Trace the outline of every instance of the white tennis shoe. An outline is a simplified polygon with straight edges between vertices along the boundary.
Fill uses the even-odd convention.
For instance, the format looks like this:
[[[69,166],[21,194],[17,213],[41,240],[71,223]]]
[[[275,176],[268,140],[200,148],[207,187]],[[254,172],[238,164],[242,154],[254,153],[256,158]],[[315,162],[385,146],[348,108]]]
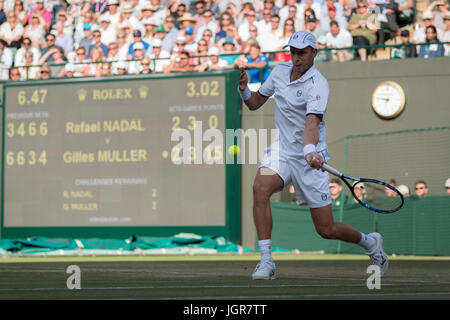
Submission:
[[[261,260],[257,265],[253,273],[252,278],[254,280],[273,280],[276,278],[275,275],[275,269],[276,271],[275,263],[271,260]]]
[[[366,252],[367,256],[368,254],[370,258],[370,264],[378,266],[380,269],[380,274],[382,278],[386,274],[389,264],[388,255],[384,252],[382,245],[383,245],[383,241],[382,237],[379,233],[375,232],[367,235],[370,236],[376,240],[376,244],[373,249],[369,252]]]

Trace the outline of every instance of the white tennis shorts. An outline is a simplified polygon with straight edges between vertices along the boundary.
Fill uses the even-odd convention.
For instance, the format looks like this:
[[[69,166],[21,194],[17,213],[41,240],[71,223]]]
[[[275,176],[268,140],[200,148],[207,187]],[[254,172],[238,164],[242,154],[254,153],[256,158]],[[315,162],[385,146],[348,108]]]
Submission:
[[[264,158],[259,167],[265,167],[271,169],[279,175],[283,181],[286,187],[291,181],[295,189],[296,197],[300,205],[306,205],[312,208],[320,208],[331,204],[331,199],[329,185],[329,177],[328,173],[313,168],[309,166],[303,157],[293,158],[280,156],[279,158],[272,156],[270,146],[266,151]],[[328,161],[329,157],[328,152],[325,150],[320,152],[325,161]]]

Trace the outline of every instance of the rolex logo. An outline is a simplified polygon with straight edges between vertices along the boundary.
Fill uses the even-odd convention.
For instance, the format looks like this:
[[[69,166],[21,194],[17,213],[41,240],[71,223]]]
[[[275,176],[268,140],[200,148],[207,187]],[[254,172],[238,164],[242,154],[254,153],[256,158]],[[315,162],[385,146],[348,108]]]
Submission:
[[[145,86],[141,86],[138,88],[139,96],[142,99],[146,99],[147,97],[149,88]]]
[[[77,91],[78,99],[81,102],[85,101],[87,95],[87,91],[85,89],[81,89]]]

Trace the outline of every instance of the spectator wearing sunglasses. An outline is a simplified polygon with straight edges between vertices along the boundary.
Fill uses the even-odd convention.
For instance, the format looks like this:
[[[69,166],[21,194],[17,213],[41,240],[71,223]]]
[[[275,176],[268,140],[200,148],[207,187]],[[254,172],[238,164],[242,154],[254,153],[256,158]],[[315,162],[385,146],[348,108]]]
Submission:
[[[32,42],[30,38],[24,38],[22,42],[22,45],[16,52],[14,60],[14,65],[17,66],[21,66],[25,64],[25,53],[28,52],[32,52],[33,54],[33,63],[36,64],[38,63],[40,56],[40,50],[37,48],[32,46]]]

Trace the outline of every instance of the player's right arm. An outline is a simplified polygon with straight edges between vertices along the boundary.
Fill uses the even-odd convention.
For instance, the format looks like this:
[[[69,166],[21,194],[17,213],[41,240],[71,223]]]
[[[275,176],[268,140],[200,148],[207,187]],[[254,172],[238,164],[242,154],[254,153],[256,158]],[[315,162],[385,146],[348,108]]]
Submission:
[[[256,110],[260,108],[268,99],[269,97],[262,96],[262,95],[257,92],[251,92],[248,88],[248,76],[244,68],[240,68],[239,89],[240,93],[241,91],[241,96],[244,102],[251,111]]]

